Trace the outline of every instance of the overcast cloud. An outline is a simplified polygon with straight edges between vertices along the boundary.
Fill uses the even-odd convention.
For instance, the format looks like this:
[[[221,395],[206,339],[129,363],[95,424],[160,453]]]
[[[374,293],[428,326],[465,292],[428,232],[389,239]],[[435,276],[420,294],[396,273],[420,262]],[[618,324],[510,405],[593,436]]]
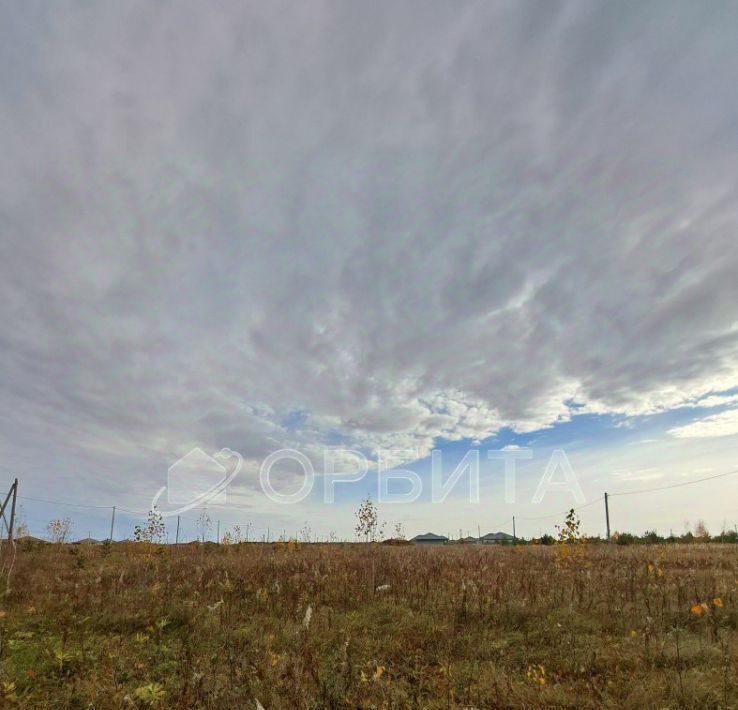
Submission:
[[[538,2],[30,2],[0,2],[0,451],[6,476],[23,474],[58,491],[77,480],[87,495],[147,488],[170,462],[193,447],[238,449],[251,464],[282,445],[314,451],[325,445],[414,448],[424,457],[439,438],[482,440],[504,427],[531,432],[579,413],[650,414],[725,392],[738,385],[738,40],[736,3]],[[704,427],[736,427],[733,413]]]

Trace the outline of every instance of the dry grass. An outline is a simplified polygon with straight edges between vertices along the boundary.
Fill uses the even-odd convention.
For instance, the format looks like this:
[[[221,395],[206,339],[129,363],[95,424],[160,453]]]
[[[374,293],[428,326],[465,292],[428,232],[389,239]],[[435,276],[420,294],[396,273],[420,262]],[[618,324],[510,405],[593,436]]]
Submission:
[[[65,546],[19,549],[0,612],[2,701],[6,706],[72,708],[162,707],[171,708],[254,708],[258,699],[266,710],[277,708],[635,707],[737,707],[736,636],[738,601],[738,548],[720,545],[611,547],[454,547],[419,549],[414,547],[297,545],[163,548],[150,545],[76,548]]]

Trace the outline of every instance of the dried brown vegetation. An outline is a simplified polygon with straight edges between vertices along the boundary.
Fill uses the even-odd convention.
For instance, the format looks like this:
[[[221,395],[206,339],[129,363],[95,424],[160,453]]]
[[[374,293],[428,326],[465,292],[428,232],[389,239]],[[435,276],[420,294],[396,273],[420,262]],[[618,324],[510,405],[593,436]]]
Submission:
[[[254,545],[163,547],[143,543],[109,548],[61,546],[19,547],[0,612],[0,702],[3,706],[71,708],[250,708],[258,701],[266,708],[470,708],[563,706],[568,707],[725,707],[738,705],[736,638],[738,615],[738,548],[722,545],[495,547],[466,546],[419,549],[414,546],[346,545]]]

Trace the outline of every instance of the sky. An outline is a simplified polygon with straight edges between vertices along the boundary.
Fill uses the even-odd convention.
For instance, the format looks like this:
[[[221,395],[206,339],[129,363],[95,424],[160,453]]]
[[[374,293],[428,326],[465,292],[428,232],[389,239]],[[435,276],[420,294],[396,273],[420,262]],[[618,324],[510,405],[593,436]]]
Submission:
[[[471,503],[462,483],[445,500],[379,505],[388,529],[401,522],[408,533],[508,529],[515,514],[523,536],[552,528],[558,512],[576,503],[570,492],[552,491],[537,505],[530,500],[554,450],[564,450],[589,503],[580,513],[587,531],[605,532],[601,495],[683,483],[738,468],[738,34],[738,5],[731,2],[360,2],[55,2],[0,2],[0,482],[19,480],[23,518],[39,536],[50,518],[69,515],[76,536],[106,536],[111,505],[119,506],[116,537],[128,536],[144,512],[178,460],[197,447],[210,456],[227,447],[244,459],[223,503],[211,503],[211,518],[273,535],[309,528],[316,534],[351,537],[358,501],[377,492],[379,450],[395,450],[394,462],[429,482],[431,450],[441,451],[447,475],[470,448],[481,451],[482,501]],[[738,524],[738,477],[612,500],[613,529],[677,531],[703,518],[713,531]],[[257,474],[266,456],[284,447],[300,451],[315,465],[317,488],[300,504],[278,505],[263,495]],[[367,457],[368,473],[360,482],[338,486],[334,504],[323,504],[324,453],[349,448]],[[530,448],[533,458],[519,463],[516,503],[504,502],[502,467],[485,453],[503,447]],[[301,470],[283,462],[272,471],[281,491],[300,488]],[[195,535],[192,509],[182,535]]]

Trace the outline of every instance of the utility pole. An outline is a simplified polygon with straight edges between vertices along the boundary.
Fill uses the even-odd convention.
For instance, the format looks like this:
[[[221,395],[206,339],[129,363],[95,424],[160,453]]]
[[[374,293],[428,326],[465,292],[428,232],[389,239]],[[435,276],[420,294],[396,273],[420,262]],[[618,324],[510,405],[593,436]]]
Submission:
[[[4,500],[0,506],[0,517],[4,525],[8,532],[8,540],[13,541],[13,532],[15,515],[18,481],[17,477],[11,486]],[[10,521],[7,520],[5,513],[10,500],[12,496],[12,501]],[[0,527],[0,540],[3,535],[2,530]]]
[[[513,531],[513,540],[516,541],[516,528],[515,517],[514,515],[512,519]]]
[[[217,532],[216,543],[219,544],[220,544],[220,522],[218,519],[217,524]]]
[[[13,538],[13,531],[15,518],[16,506],[17,493],[18,485],[18,479],[16,478],[12,487],[13,493],[10,522],[9,529],[9,538],[12,542]]]
[[[175,546],[178,546],[179,541],[180,523],[180,517],[178,514],[177,519],[176,533],[175,542]]]
[[[606,515],[606,529],[607,541],[609,542],[611,537],[610,530],[609,506],[608,501],[608,494],[606,491],[604,494],[605,511]]]
[[[116,510],[116,506],[112,506],[112,513],[110,530],[110,534],[109,538],[111,543],[113,542],[114,528]]]

